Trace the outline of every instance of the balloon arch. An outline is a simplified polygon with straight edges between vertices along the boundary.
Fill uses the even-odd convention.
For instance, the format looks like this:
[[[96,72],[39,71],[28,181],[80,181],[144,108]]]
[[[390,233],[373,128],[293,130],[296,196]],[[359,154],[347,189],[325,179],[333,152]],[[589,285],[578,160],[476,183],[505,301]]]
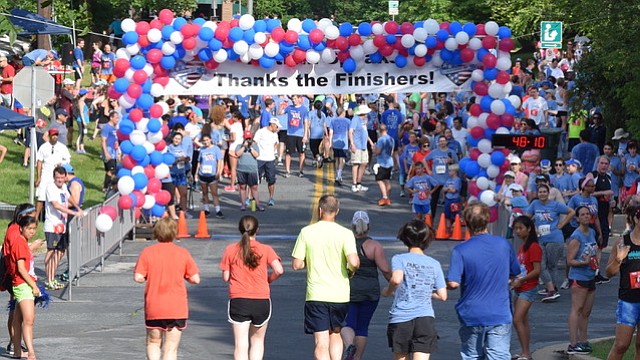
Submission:
[[[121,195],[117,205],[122,209],[135,209],[138,216],[141,208],[148,210],[155,216],[162,216],[170,197],[169,193],[161,189],[161,180],[169,175],[169,167],[176,159],[167,151],[164,139],[169,133],[168,127],[162,124],[160,117],[169,110],[165,102],[154,103],[154,97],[162,96],[171,76],[171,70],[187,62],[199,61],[207,71],[213,71],[224,63],[240,62],[267,69],[282,67],[294,68],[303,64],[332,64],[348,74],[357,73],[366,61],[373,64],[386,61],[394,63],[398,70],[408,66],[421,67],[427,65],[434,67],[472,65],[476,68],[470,74],[470,87],[476,95],[476,103],[471,106],[467,126],[471,132],[467,140],[471,147],[470,156],[461,160],[459,165],[466,175],[476,179],[469,187],[471,193],[489,205],[494,205],[493,192],[503,173],[508,167],[507,150],[492,150],[491,137],[493,133],[509,133],[521,98],[507,95],[511,92],[510,74],[511,62],[510,52],[514,47],[511,30],[492,21],[482,24],[436,21],[431,19],[414,23],[378,22],[363,22],[355,26],[347,21],[337,26],[328,19],[316,20],[289,19],[285,30],[278,19],[255,20],[250,14],[231,21],[214,22],[199,18],[190,23],[182,17],[175,17],[172,11],[165,9],[151,22],[126,19],[122,21],[124,47],[117,50],[113,72],[117,79],[108,90],[108,95],[117,100],[126,113],[120,123],[117,133],[123,155],[122,166],[118,173],[118,188]]]

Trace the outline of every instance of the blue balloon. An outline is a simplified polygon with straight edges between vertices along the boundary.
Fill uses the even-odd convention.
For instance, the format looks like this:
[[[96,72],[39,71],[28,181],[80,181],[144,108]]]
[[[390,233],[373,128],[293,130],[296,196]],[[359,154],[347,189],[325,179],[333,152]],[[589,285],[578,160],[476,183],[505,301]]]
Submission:
[[[492,136],[496,131],[496,130],[490,128],[486,128],[484,132],[485,134],[485,138],[491,140]]]
[[[477,30],[477,28],[475,24],[468,22],[463,25],[462,30],[467,33],[470,37],[472,37],[476,34]]]
[[[496,166],[499,166],[503,165],[504,162],[506,157],[502,151],[493,151],[491,155],[491,163]]]
[[[125,140],[121,142],[120,143],[120,149],[122,153],[126,154],[130,154],[130,153],[134,147],[134,146],[129,140]],[[128,120],[124,120],[119,123],[120,129],[120,131],[124,133],[122,129],[123,122],[127,121],[131,123],[133,126],[133,123]]]
[[[152,82],[150,79],[148,79],[141,85],[142,87],[143,92],[149,94],[151,90]]]
[[[346,22],[339,25],[339,32],[340,36],[344,36],[346,37],[352,34],[353,30],[353,26],[348,22]]]
[[[168,70],[168,69],[172,69],[174,68],[176,63],[176,59],[172,56],[168,55],[170,56],[164,55],[160,62],[161,67]]]
[[[366,22],[363,22],[358,25],[358,33],[362,36],[367,36],[371,35],[372,31],[372,28],[370,23]]]
[[[187,20],[182,17],[178,17],[174,19],[173,24],[172,24],[175,29],[179,31],[186,23],[187,25]]]
[[[125,78],[118,78],[114,83],[114,88],[117,92],[121,93],[125,93],[127,90],[129,86],[129,81]]]
[[[477,50],[476,57],[478,61],[482,61],[485,55],[489,54],[489,52],[488,50],[484,48],[481,48]]]
[[[459,169],[464,172],[467,165],[470,161],[472,161],[469,157],[465,157],[461,159],[460,158],[458,165],[459,165]]]
[[[118,170],[117,174],[116,174],[118,178],[121,178],[125,176],[131,176],[131,172],[130,170],[125,168],[122,168]]]
[[[281,53],[279,53],[274,56],[274,59],[279,62],[283,62],[285,58]]]
[[[445,48],[443,48],[440,53],[440,57],[446,62],[449,62],[453,57],[453,52]]]
[[[483,96],[481,100],[480,105],[483,111],[488,112],[489,112],[491,108],[491,104],[493,100],[493,99],[491,96],[487,95],[484,96]]]
[[[385,36],[385,39],[386,43],[391,45],[396,43],[397,39],[395,35],[391,34],[389,34]]]
[[[249,29],[249,30],[244,31],[243,35],[243,39],[250,45],[254,43],[255,42],[254,38],[256,33],[253,29]]]
[[[414,56],[415,56],[415,49],[416,45],[413,46],[407,49],[409,55]]]
[[[419,21],[414,24],[414,29],[417,28],[423,28],[424,26],[424,21]]]
[[[142,161],[147,154],[146,149],[144,146],[140,145],[134,145],[130,153],[131,157],[138,162]]]
[[[240,56],[231,49],[227,49],[228,56],[227,54],[228,60],[233,61],[238,60]]]
[[[223,44],[222,43],[221,41],[215,38],[214,38],[209,41],[208,46],[212,51],[216,51],[221,49]]]
[[[477,175],[479,177],[484,177],[488,178],[488,173],[487,175],[486,169],[482,168],[480,168],[480,170]]]
[[[274,59],[267,56],[263,56],[258,60],[261,67],[268,69],[274,66],[275,65],[275,61]]]
[[[315,23],[312,19],[306,19],[302,21],[302,28],[305,32],[309,33],[309,32],[317,27]]]
[[[175,30],[174,26],[166,25],[161,29],[162,38],[166,40],[169,40],[171,35]]]
[[[148,121],[147,128],[150,132],[155,133],[161,130],[162,124],[158,119],[153,118]]]
[[[230,29],[229,33],[228,38],[233,41],[236,42],[242,39],[243,35],[243,30],[239,27],[234,27]]]
[[[512,33],[511,29],[506,26],[500,26],[497,34],[500,39],[507,38],[511,37]]]
[[[517,117],[521,117],[520,116],[516,116],[517,110],[510,102],[505,108],[505,112]]]
[[[342,67],[343,67],[344,71],[350,74],[354,72],[356,72],[355,71],[357,67],[356,61],[352,58],[349,58],[345,60]]]
[[[426,44],[427,48],[435,48],[437,45],[437,39],[433,36],[428,36],[425,41],[425,46]]]
[[[131,195],[127,195],[131,197],[132,201],[132,209],[136,207],[137,207],[137,197],[132,194],[129,194]]]
[[[135,125],[132,121],[128,120],[122,120],[119,125],[119,129],[123,134],[128,135],[134,130],[136,126]],[[124,148],[123,151],[124,153]]]
[[[139,36],[135,31],[129,31],[123,34],[122,41],[125,45],[129,45],[137,43]]]
[[[407,59],[406,57],[401,55],[397,55],[395,61],[396,66],[399,68],[404,68],[407,64]]]
[[[146,59],[142,56],[141,55],[137,55],[133,57],[132,57],[130,61],[130,64],[132,68],[136,70],[140,70],[144,68],[144,67],[147,63]]]
[[[199,17],[193,20],[193,22],[194,24],[202,26],[205,24],[206,20],[203,18]]]
[[[198,35],[200,39],[207,42],[214,38],[214,32],[212,29],[207,27],[204,27],[200,29]]]
[[[280,27],[282,24],[280,20],[276,19],[269,19],[267,22],[267,30],[268,32],[272,32],[275,28]]]
[[[289,54],[289,53],[293,52],[294,48],[294,45],[290,44],[289,45],[286,41],[282,41],[279,45],[280,45],[280,54],[285,55]]]
[[[152,96],[148,94],[143,93],[136,101],[136,106],[143,109],[143,110],[147,110],[154,104],[154,100]]]
[[[369,55],[369,58],[372,63],[379,63],[382,61],[383,57],[378,51],[375,52]]]
[[[142,161],[138,162],[138,165],[144,167],[145,167],[150,164],[150,159],[149,155],[145,155],[145,157]]]
[[[313,46],[314,50],[318,51],[318,52],[322,51],[327,47],[325,42],[324,41],[319,43]]]
[[[480,167],[476,161],[470,161],[466,166],[464,171],[467,176],[472,178],[476,176],[477,176],[480,171]]]
[[[463,29],[461,24],[459,22],[455,21],[449,24],[449,32],[453,35],[455,35]]]
[[[265,32],[267,29],[267,23],[266,21],[261,19],[262,20],[259,20],[255,21],[253,28],[256,32]]]
[[[471,147],[476,147],[478,144],[480,139],[477,139],[473,138],[470,134],[466,136],[467,142],[467,144]]]
[[[175,52],[173,53],[173,57],[177,60],[182,59],[186,54],[186,50],[181,46],[183,45],[177,45],[176,48]]]
[[[460,51],[461,50],[457,49],[452,52],[452,56],[451,63],[453,63],[455,65],[461,65],[463,62],[460,55]]]
[[[298,38],[298,47],[305,51],[310,49],[312,46],[312,45],[309,39],[308,35],[301,34]]]
[[[163,161],[163,154],[160,152],[155,150],[150,154],[149,155],[150,159],[150,163],[154,166],[160,165]]]
[[[484,76],[485,80],[491,81],[496,79],[498,72],[499,72],[497,68],[485,68],[484,71]]]
[[[151,209],[151,214],[156,217],[161,217],[164,215],[165,211],[165,207],[161,205],[155,203]]]
[[[205,62],[209,60],[213,57],[211,50],[207,49],[208,48],[204,48],[198,51],[198,57],[200,60]]]
[[[172,165],[175,161],[175,156],[172,154],[167,152],[163,154],[163,163],[165,163],[167,165]]]
[[[436,37],[438,41],[444,42],[449,38],[450,34],[446,30],[442,29],[441,29],[436,32]]]

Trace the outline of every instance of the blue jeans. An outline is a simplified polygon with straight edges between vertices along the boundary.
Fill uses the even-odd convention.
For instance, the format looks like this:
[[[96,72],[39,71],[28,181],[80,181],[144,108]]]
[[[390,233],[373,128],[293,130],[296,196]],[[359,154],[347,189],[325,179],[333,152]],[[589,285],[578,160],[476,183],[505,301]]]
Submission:
[[[461,343],[461,359],[466,360],[476,359],[487,360],[502,360],[511,358],[510,352],[511,324],[500,324],[502,325],[482,326],[461,326],[459,332]]]

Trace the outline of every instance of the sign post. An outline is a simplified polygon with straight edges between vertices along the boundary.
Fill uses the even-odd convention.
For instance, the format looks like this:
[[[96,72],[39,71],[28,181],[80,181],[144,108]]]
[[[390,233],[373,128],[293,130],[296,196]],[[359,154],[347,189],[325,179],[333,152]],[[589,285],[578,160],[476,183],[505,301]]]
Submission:
[[[392,15],[392,19],[395,20],[394,17],[399,14],[399,9],[398,11],[399,5],[399,1],[397,0],[392,0],[388,1],[388,9],[389,15]]]
[[[541,48],[545,49],[554,48],[562,48],[562,40],[563,36],[562,33],[563,23],[560,21],[542,21],[540,30]]]

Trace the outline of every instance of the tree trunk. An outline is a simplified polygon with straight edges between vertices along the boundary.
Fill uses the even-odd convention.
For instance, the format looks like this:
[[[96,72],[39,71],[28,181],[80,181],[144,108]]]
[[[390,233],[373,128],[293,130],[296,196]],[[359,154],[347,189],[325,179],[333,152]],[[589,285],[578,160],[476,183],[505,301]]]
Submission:
[[[44,49],[51,49],[51,40],[50,35],[37,35],[37,48]],[[48,19],[51,19],[52,13],[52,4],[44,8],[40,5],[43,3],[43,0],[38,0],[38,14]],[[50,3],[53,4],[53,2]]]

